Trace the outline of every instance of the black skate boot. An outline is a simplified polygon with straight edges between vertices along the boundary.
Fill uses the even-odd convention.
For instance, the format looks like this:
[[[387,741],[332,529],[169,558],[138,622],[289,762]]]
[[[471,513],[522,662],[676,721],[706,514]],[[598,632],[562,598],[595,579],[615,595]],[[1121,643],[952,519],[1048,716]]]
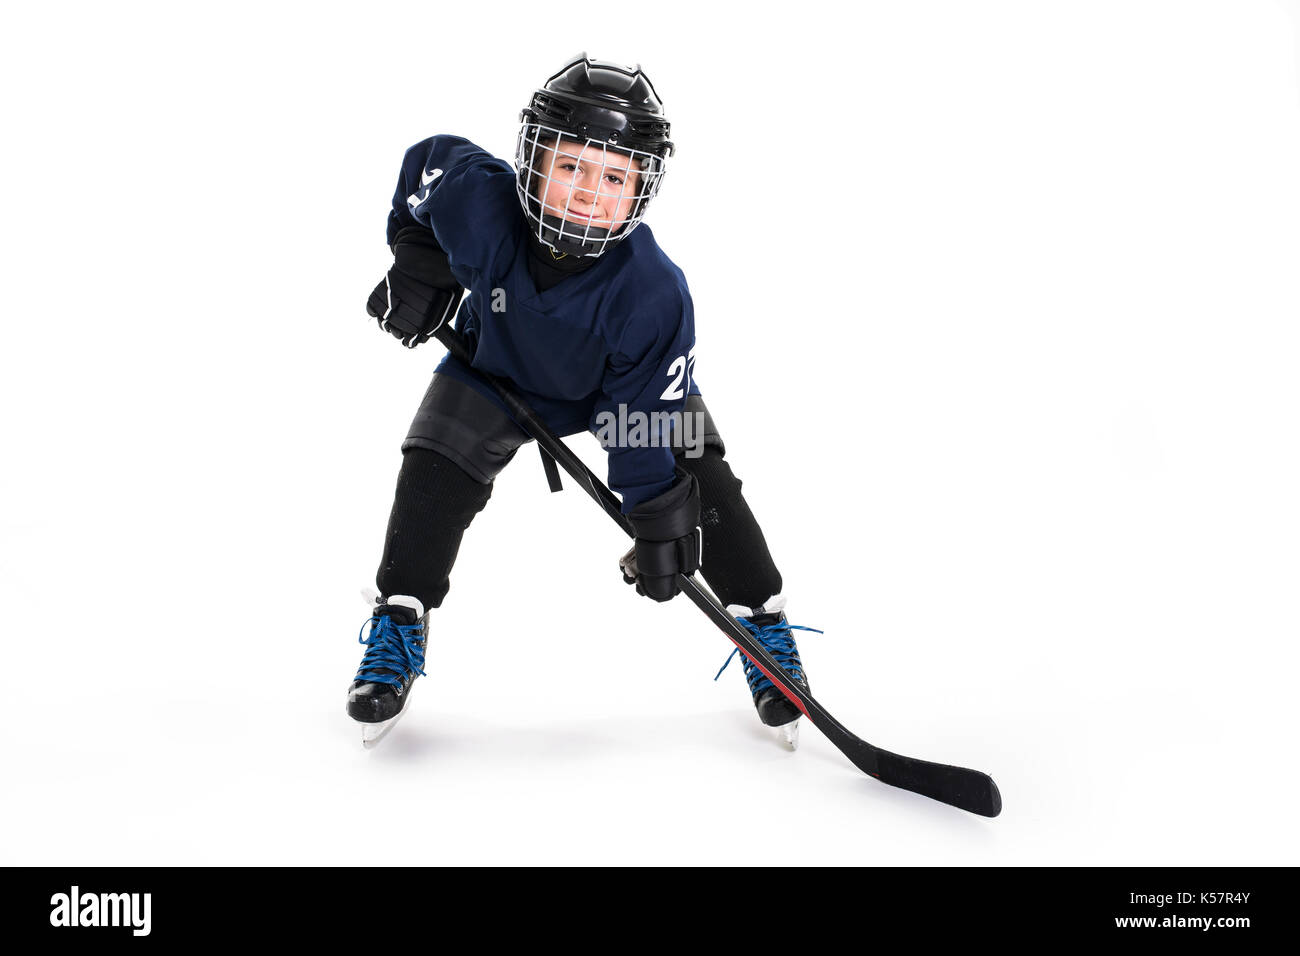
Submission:
[[[727,609],[764,647],[784,670],[804,689],[809,689],[792,630],[821,631],[788,623],[784,612],[785,598],[777,594],[760,607],[748,608],[738,605],[729,605]],[[743,652],[741,656],[745,675],[760,720],[766,725],[779,728],[783,740],[792,749],[797,749],[800,711],[762,672]]]
[[[386,735],[403,714],[414,680],[424,674],[428,616],[418,599],[407,595],[393,595],[384,600],[375,595],[370,599],[376,604],[373,615],[367,623],[370,627],[369,635],[359,637],[359,642],[369,647],[348,693],[347,714],[362,725],[363,745],[370,748]]]

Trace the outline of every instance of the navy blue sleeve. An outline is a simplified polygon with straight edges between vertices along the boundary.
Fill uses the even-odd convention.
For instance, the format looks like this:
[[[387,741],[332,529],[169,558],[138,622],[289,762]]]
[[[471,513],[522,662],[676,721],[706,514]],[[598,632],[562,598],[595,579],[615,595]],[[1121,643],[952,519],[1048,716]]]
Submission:
[[[500,189],[501,177],[515,177],[511,166],[460,136],[436,135],[413,146],[405,153],[388,220],[387,239],[390,246],[401,228],[418,225],[433,231],[438,242],[449,257],[453,270],[486,268],[507,237],[507,226],[518,216],[510,204],[518,205],[511,191]]]
[[[622,499],[622,510],[625,514],[669,489],[674,483],[674,459],[670,445],[669,424],[673,413],[679,416],[691,387],[694,359],[694,325],[692,301],[686,289],[673,285],[629,319],[615,351],[607,361],[601,393],[594,407],[591,426],[608,454],[608,484]]]

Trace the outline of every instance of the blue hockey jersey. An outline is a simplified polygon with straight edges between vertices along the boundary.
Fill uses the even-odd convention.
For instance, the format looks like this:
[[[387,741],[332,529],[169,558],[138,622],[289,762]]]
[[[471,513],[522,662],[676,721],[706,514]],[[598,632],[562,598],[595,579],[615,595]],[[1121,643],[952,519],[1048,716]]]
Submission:
[[[513,167],[462,138],[436,135],[410,148],[405,156],[388,223],[389,244],[402,227],[418,225],[431,229],[450,261],[453,274],[468,291],[454,323],[475,348],[473,367],[512,380],[525,400],[558,435],[588,430],[609,436],[608,422],[663,422],[663,413],[682,411],[687,394],[699,392],[693,381],[694,320],[691,298],[683,274],[660,249],[644,223],[589,267],[540,294],[529,273],[527,237]],[[614,430],[620,440],[607,442],[609,487],[621,495],[624,513],[668,489],[674,482],[673,454],[660,434],[634,428]],[[437,370],[465,382],[505,409],[494,393],[448,354]]]

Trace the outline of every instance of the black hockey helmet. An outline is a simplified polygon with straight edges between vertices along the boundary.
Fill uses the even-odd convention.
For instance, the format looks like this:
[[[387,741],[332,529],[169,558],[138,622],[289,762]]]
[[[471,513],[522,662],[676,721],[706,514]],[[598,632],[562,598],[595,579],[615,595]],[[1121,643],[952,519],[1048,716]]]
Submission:
[[[531,231],[543,243],[563,255],[598,256],[629,235],[640,222],[650,199],[657,194],[673,145],[669,139],[670,127],[655,89],[639,65],[631,68],[589,59],[585,53],[569,61],[538,90],[522,113],[516,160],[519,197]]]

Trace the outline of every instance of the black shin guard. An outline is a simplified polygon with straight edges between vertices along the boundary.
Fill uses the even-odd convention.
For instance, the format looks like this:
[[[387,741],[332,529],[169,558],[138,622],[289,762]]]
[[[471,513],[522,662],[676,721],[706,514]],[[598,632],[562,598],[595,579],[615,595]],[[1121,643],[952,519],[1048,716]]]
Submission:
[[[741,492],[742,483],[733,473],[717,447],[709,445],[698,459],[679,455],[676,463],[694,476],[699,486],[701,501],[701,525],[703,537],[702,575],[722,603],[757,607],[782,590],[782,578],[773,561],[760,528]]]
[[[404,452],[388,528],[383,558],[375,581],[381,595],[406,594],[418,598],[426,609],[440,606],[449,589],[449,578],[463,534],[477,513],[483,509],[491,494],[492,484],[479,482],[465,473],[457,464],[437,452],[412,446]]]

